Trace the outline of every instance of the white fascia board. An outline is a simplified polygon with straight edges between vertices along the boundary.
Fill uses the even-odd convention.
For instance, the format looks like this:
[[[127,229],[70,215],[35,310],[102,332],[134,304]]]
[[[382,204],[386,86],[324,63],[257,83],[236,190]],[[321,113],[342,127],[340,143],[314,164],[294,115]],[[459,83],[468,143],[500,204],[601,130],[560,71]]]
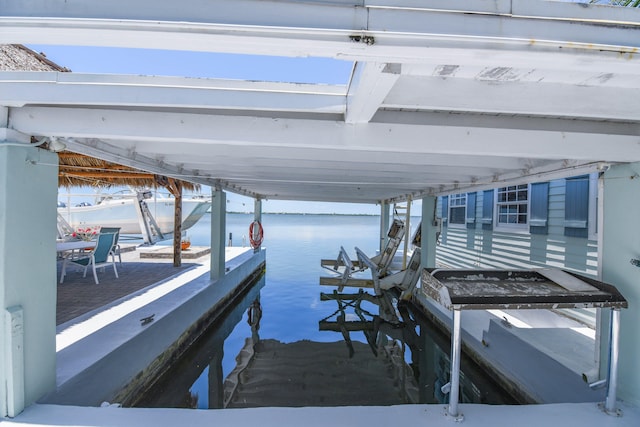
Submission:
[[[33,73],[0,72],[0,105],[11,106],[21,106],[29,104],[146,107],[191,108],[202,108],[281,111],[331,113],[342,114],[344,110],[344,102],[345,86],[257,82],[155,77],[104,75],[92,75],[69,73],[48,73],[38,76]]]
[[[368,62],[357,62],[353,72],[347,96],[345,119],[345,123],[366,123],[372,118],[400,76],[400,64],[394,64],[374,63]]]
[[[263,146],[313,148],[340,151],[364,151],[375,150],[384,152],[513,157],[532,159],[566,159],[632,162],[640,160],[640,136],[587,133],[578,131],[481,128],[465,126],[421,125],[373,122],[355,125],[336,121],[238,116],[94,109],[34,107],[10,109],[9,127],[27,134],[89,138],[156,141],[158,153],[162,151],[162,144],[173,144],[184,142],[207,144],[216,141],[249,148]]]

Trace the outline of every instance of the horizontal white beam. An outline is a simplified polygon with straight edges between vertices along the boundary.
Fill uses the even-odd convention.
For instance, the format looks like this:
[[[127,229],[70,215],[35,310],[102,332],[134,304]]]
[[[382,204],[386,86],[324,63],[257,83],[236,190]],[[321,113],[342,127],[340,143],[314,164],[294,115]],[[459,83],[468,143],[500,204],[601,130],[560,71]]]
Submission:
[[[24,72],[0,72],[0,105],[9,106],[22,106],[31,104],[142,107],[237,109],[253,111],[288,111],[343,114],[344,110],[346,86],[221,80],[215,79],[199,79],[172,77],[155,77],[112,75],[102,75],[48,72],[44,73]]]
[[[352,169],[366,168],[369,164],[380,163],[382,168],[411,168],[412,172],[419,168],[430,171],[432,167],[456,168],[468,168],[482,167],[483,169],[508,170],[529,169],[537,165],[536,160],[506,157],[447,155],[435,153],[412,153],[409,157],[404,153],[375,150],[373,149],[367,151],[342,149],[339,152],[331,149],[315,148],[266,146],[252,147],[251,158],[257,158],[262,162],[277,164],[282,161],[291,161],[304,164],[310,162],[326,165],[350,165]],[[220,159],[224,162],[247,162],[246,146],[212,141],[208,144],[182,142],[178,144],[165,144],[162,148],[163,155],[184,163],[208,163]],[[120,141],[122,145],[135,146],[136,152],[152,157],[157,150],[157,143],[153,141]]]
[[[0,5],[0,43],[49,44],[104,46],[296,56],[320,56],[388,62],[395,56],[415,61],[425,55],[426,46],[444,48],[465,47],[509,49],[516,48],[532,51],[582,51],[599,55],[603,52],[626,53],[631,59],[640,45],[636,33],[640,20],[639,11],[612,12],[606,7],[590,8],[588,13],[573,5],[531,0],[512,0],[510,14],[503,14],[504,2],[494,9],[493,2],[480,1],[458,2],[437,8],[418,8],[363,2],[337,1],[305,1],[218,0],[215,4],[198,0],[188,1],[177,10],[173,7],[160,7],[152,0],[129,1],[121,0],[107,3],[75,1],[39,1],[1,0]]]
[[[529,115],[551,117],[564,117],[606,120],[618,120],[637,121],[640,108],[640,86],[634,81],[634,87],[612,87],[594,80],[590,85],[586,82],[571,84],[558,84],[542,82],[519,81],[515,78],[507,80],[427,77],[407,77],[403,76],[385,100],[383,108],[414,110],[430,110],[491,113],[500,113],[514,115]],[[616,79],[612,75],[608,79]],[[606,76],[601,79],[606,82]]]
[[[480,128],[465,126],[419,125],[371,122],[366,124],[352,125],[341,122],[316,120],[156,112],[36,107],[10,109],[9,126],[26,134],[86,138],[156,141],[158,153],[162,153],[162,146],[186,142],[203,144],[222,143],[252,148],[265,146],[322,149],[337,152],[341,151],[414,153],[510,157],[533,159],[566,159],[621,162],[640,162],[640,135],[614,135],[587,133],[577,131]]]

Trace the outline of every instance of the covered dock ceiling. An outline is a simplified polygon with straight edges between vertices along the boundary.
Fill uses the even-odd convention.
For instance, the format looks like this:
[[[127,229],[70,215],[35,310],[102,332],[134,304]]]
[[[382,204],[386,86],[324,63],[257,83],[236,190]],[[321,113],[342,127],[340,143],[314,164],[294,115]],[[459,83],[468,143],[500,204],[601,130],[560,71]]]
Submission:
[[[0,139],[28,142],[32,139],[55,138],[69,150],[148,171],[259,198],[374,203],[475,190],[581,174],[606,168],[608,164],[640,161],[640,58],[640,10],[533,0],[473,0],[441,2],[436,0],[282,1],[239,0],[159,2],[150,0],[109,2],[0,0],[0,43],[80,45],[238,53],[261,55],[331,58],[354,62],[353,75],[346,85],[327,85],[166,77],[64,73],[0,72]]]

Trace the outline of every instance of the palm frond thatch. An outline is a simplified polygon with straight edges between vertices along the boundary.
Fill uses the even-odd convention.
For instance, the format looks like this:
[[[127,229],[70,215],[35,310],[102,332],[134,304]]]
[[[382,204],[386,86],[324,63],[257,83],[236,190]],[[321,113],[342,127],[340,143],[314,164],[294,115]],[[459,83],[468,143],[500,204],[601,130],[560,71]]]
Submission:
[[[115,186],[125,186],[155,188],[159,186],[159,177],[155,174],[128,167],[81,154],[66,151],[58,152],[59,158],[59,187],[100,187],[107,188]],[[199,190],[200,186],[191,182],[182,181],[183,189],[189,191]]]

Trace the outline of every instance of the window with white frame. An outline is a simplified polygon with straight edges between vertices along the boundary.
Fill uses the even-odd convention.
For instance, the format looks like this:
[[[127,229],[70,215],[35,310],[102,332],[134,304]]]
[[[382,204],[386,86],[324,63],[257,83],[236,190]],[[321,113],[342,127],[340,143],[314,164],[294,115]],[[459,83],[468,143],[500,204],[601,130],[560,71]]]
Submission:
[[[512,186],[498,188],[496,191],[496,227],[518,228],[527,229],[528,223],[528,213],[529,197],[528,184]]]
[[[467,200],[466,193],[461,194],[455,194],[449,196],[449,225],[465,225],[466,221],[466,206]]]

